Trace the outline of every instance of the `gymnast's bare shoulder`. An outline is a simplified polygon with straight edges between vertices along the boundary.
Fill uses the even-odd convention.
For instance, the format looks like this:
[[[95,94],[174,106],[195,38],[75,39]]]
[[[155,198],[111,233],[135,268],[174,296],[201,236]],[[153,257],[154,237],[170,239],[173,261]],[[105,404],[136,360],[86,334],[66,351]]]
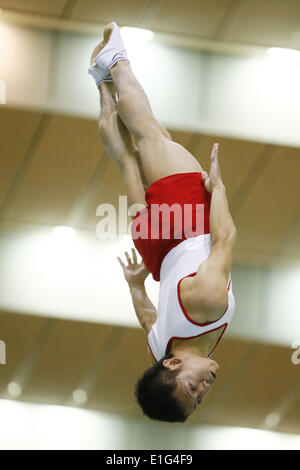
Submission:
[[[208,259],[201,263],[195,276],[184,278],[180,285],[180,290],[181,302],[192,320],[200,323],[204,322],[217,320],[226,309],[228,305],[228,283],[232,261],[234,247],[236,239],[236,233],[234,228],[228,235],[228,236],[212,245],[212,249]]]

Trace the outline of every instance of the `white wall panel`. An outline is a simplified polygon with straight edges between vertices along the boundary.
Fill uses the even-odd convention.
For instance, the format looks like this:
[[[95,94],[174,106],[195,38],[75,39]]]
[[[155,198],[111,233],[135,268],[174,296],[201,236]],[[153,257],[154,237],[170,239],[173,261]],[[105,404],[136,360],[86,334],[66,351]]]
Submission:
[[[78,231],[70,234],[58,235],[51,227],[37,230],[9,231],[2,230],[0,238],[0,308],[25,313],[128,326],[139,327],[133,308],[128,287],[123,278],[123,274],[116,257],[121,255],[133,245],[128,236],[114,240],[100,240],[92,233]],[[270,269],[241,266],[234,266],[232,270],[233,288],[236,301],[236,311],[226,334],[233,336],[251,340],[291,346],[293,340],[299,339],[299,288],[299,267]],[[151,300],[157,304],[159,285],[149,276],[146,284]]]
[[[299,449],[300,441],[300,436],[253,429],[206,425],[198,426],[190,426],[179,423],[157,423],[144,420],[140,421],[113,416],[109,414],[71,407],[22,403],[8,400],[0,400],[1,425],[0,430],[0,450],[41,450],[50,449],[61,450],[65,449],[70,450],[100,449],[107,450],[174,450],[261,449],[283,450],[288,449]]]
[[[270,142],[300,146],[299,122],[300,118],[300,63],[290,63],[281,59],[271,61],[267,55],[245,56],[204,52],[173,47],[155,42],[141,43],[128,44],[128,52],[134,71],[149,95],[153,109],[158,119],[170,127]],[[87,73],[90,53],[100,39],[89,35],[33,29],[0,23],[0,79],[6,82],[8,105],[32,108],[40,108],[51,111],[96,118],[99,111],[99,97],[93,80]]]

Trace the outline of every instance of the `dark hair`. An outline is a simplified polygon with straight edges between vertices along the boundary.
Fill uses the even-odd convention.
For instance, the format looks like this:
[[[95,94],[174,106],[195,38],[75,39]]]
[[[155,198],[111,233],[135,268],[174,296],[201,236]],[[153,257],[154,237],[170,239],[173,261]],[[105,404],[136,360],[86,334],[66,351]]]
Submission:
[[[172,396],[172,392],[176,387],[176,377],[179,371],[180,370],[171,371],[163,366],[163,360],[173,357],[173,354],[167,354],[154,365],[147,369],[136,385],[135,396],[145,415],[152,419],[156,420],[172,422],[185,422],[188,416],[185,412],[182,406],[175,397]]]

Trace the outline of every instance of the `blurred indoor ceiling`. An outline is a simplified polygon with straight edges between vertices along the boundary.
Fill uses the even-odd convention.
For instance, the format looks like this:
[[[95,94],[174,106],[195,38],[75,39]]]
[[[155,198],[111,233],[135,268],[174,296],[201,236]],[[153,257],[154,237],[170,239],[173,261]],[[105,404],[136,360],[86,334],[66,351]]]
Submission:
[[[64,225],[83,230],[95,231],[98,220],[96,209],[101,203],[111,203],[118,209],[118,197],[126,192],[117,167],[106,155],[99,138],[96,120],[37,112],[11,109],[6,106],[0,109],[0,136],[2,152],[10,157],[0,159],[0,226],[8,229],[24,224],[36,226],[51,226]],[[300,239],[299,206],[300,194],[299,177],[300,169],[299,148],[277,146],[216,136],[210,136],[170,130],[174,140],[182,144],[198,158],[204,168],[208,170],[210,153],[213,142],[218,141],[220,145],[220,160],[231,209],[239,233],[235,258],[235,262],[259,265],[275,265],[285,263],[293,263],[300,257]]]
[[[148,366],[144,333],[139,329],[46,318],[2,312],[0,325],[1,336],[9,346],[7,352],[7,364],[1,367],[0,384],[0,398],[10,398],[6,388],[9,382],[16,382],[21,386],[22,392],[18,399],[27,402],[74,406],[73,391],[77,389],[86,391],[87,401],[82,406],[86,408],[126,415],[133,419],[142,417],[142,413],[134,397],[134,387],[138,378]],[[300,433],[300,387],[299,374],[294,373],[297,366],[291,362],[291,352],[290,348],[255,343],[241,340],[224,338],[216,350],[214,357],[221,365],[217,375],[217,379],[210,392],[197,411],[189,418],[188,423],[196,425],[203,423],[249,427],[296,433]],[[278,424],[271,428],[267,426],[265,420],[270,415],[279,415]]]
[[[114,20],[122,26],[140,27],[150,29],[157,33],[175,36],[181,36],[184,44],[184,38],[190,39],[189,47],[197,46],[197,41],[212,41],[218,43],[225,43],[268,47],[272,46],[290,48],[300,47],[300,5],[298,0],[263,0],[223,0],[219,1],[205,0],[127,0],[126,3],[122,0],[101,1],[97,0],[54,0],[47,2],[40,0],[0,0],[0,6],[4,19],[26,24],[70,30],[75,30],[96,33],[98,27]]]
[[[9,107],[0,107],[0,131],[1,153],[10,158],[0,158],[0,228],[13,230],[29,224],[33,227],[63,225],[94,232],[97,224],[96,209],[103,202],[118,205],[118,197],[126,192],[116,165],[107,157],[99,139],[96,120]],[[85,407],[138,417],[141,413],[133,397],[134,383],[147,364],[144,333],[139,329],[55,319],[0,311],[0,338],[8,345],[6,366],[1,367],[0,384],[1,398],[8,398],[6,387],[11,380],[20,383],[23,391],[19,399],[24,401],[73,405],[72,392],[76,389],[84,389],[89,397]],[[95,33],[99,27],[113,20],[124,26],[148,28],[156,32],[189,39],[180,43],[201,48],[202,41],[211,41],[215,44],[227,43],[251,46],[300,48],[300,2],[296,0],[223,0],[219,1],[203,0],[105,0],[0,0],[3,18],[20,24]],[[204,168],[208,169],[210,152],[213,142],[220,142],[220,162],[232,212],[238,231],[235,263],[274,266],[294,263],[300,257],[299,183],[300,161],[298,148],[196,133],[171,131],[174,140],[182,144],[198,158]],[[215,386],[197,413],[188,421],[194,424],[205,423],[264,428],[265,419],[271,412],[283,415],[275,431],[300,433],[299,375],[290,359],[292,349],[224,337],[213,356],[222,366]]]

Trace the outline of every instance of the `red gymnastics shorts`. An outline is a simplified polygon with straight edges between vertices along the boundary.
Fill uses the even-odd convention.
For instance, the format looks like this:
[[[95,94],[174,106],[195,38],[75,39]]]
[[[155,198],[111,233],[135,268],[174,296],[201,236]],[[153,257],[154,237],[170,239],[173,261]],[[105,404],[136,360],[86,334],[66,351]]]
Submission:
[[[211,196],[205,188],[201,172],[190,172],[170,175],[156,181],[148,187],[145,196],[147,207],[135,215],[131,227],[131,234],[136,248],[143,260],[145,265],[156,281],[160,281],[160,268],[166,254],[185,239],[209,233],[209,216]]]

